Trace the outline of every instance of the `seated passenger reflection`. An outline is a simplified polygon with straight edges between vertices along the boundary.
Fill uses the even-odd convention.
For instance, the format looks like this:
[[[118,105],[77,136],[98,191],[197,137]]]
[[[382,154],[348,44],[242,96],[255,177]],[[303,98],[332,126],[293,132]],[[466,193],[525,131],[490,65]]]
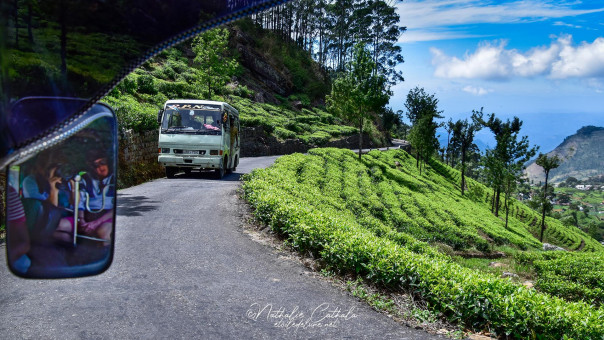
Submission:
[[[23,197],[27,199],[33,199],[48,203],[56,207],[61,207],[65,208],[69,207],[69,203],[68,199],[69,195],[67,191],[61,189],[68,189],[64,185],[64,180],[61,171],[61,162],[57,161],[58,157],[53,158],[51,151],[47,150],[39,154],[35,161],[31,173],[25,177],[22,184],[23,192]]]
[[[89,154],[88,159],[92,171],[82,175],[79,191],[79,197],[77,232],[84,235],[93,237],[103,241],[103,245],[108,246],[111,240],[111,233],[113,225],[113,219],[114,197],[115,191],[113,187],[112,188],[114,176],[109,167],[109,162],[107,157],[102,151],[94,151]],[[65,242],[70,242],[72,238],[74,226],[74,216],[62,218],[55,233],[55,238]]]

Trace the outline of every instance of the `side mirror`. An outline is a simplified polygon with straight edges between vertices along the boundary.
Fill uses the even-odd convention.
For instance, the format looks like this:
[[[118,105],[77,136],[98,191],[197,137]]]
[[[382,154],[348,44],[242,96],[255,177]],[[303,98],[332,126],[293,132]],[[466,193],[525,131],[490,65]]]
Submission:
[[[6,244],[8,265],[12,272],[18,276],[30,278],[57,278],[78,277],[98,274],[109,268],[113,256],[115,225],[117,150],[117,124],[115,115],[109,107],[97,103],[89,110],[62,135],[63,139],[54,145],[23,158],[10,165],[7,171],[6,206]]]
[[[162,116],[164,112],[163,108],[162,110],[161,108],[158,112],[157,118],[157,122],[160,124],[161,124]]]

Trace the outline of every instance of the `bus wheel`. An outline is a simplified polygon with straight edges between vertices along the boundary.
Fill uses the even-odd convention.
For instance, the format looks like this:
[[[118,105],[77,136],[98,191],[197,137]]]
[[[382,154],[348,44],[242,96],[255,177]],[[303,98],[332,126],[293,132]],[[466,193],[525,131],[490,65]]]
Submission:
[[[224,177],[225,173],[225,167],[224,163],[220,165],[219,168],[215,169],[215,174],[217,179],[222,179]]]
[[[177,171],[177,168],[173,167],[166,167],[165,170],[167,179],[168,178],[174,178]]]
[[[238,167],[239,160],[237,156],[236,155],[235,160],[233,164],[233,166],[231,170],[232,172],[236,171],[237,165]]]
[[[226,171],[227,174],[231,174],[232,173],[234,169],[232,168],[228,168],[228,162],[225,164],[227,164]],[[234,163],[233,164],[234,166]]]
[[[183,168],[183,170],[186,175],[190,175],[191,173],[191,168]]]

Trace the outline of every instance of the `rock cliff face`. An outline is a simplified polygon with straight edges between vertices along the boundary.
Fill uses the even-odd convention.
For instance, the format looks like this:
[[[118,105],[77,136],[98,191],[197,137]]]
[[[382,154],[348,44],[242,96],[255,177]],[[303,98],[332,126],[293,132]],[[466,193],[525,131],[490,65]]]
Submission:
[[[235,47],[239,54],[239,60],[241,64],[245,69],[244,75],[237,79],[239,83],[246,86],[255,92],[255,101],[260,102],[268,102],[277,103],[278,101],[273,94],[277,94],[286,97],[292,93],[293,85],[291,78],[282,68],[278,68],[256,50],[254,40],[247,34],[238,27],[235,26],[231,28],[231,34],[232,38],[231,42]]]
[[[322,104],[324,96],[329,91],[327,71],[321,68],[307,53],[276,37],[269,37],[267,32],[258,32],[253,28],[249,28],[250,23],[230,26],[230,47],[238,52],[238,59],[244,70],[243,74],[236,79],[238,83],[255,92],[255,101],[277,104],[282,103],[277,96],[286,98],[293,94],[306,94],[313,102]]]
[[[558,183],[563,181],[570,176],[574,177],[580,180],[584,180],[590,177],[604,174],[604,127],[587,126],[578,130],[576,134],[568,137],[557,147],[547,154],[550,156],[557,155],[563,160],[558,168],[551,170],[549,180],[552,183]],[[545,180],[545,176],[542,168],[533,161],[526,169],[525,172],[530,181],[536,184]]]
[[[312,145],[306,144],[299,140],[295,139],[286,140],[282,142],[273,136],[268,135],[262,127],[243,128],[241,132],[241,146],[240,157],[250,157],[276,155],[284,155],[298,152],[303,153],[307,152],[309,149],[319,147],[333,147],[353,149],[357,149],[359,144],[358,134],[343,138],[339,140],[333,141],[320,145]],[[363,148],[372,148],[381,147],[381,145],[375,145],[366,133],[363,137]]]

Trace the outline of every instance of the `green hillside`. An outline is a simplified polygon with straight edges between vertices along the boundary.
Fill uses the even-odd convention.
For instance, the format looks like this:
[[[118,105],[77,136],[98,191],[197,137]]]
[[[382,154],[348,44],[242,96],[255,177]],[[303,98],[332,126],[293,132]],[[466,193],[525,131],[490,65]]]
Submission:
[[[604,273],[601,268],[592,264],[604,262],[604,247],[577,229],[564,226],[554,219],[547,219],[546,241],[568,249],[595,252],[584,257],[572,252],[543,252],[537,237],[537,214],[519,203],[514,204],[508,230],[502,220],[490,213],[489,189],[470,180],[470,195],[462,197],[459,192],[459,172],[434,161],[428,171],[420,175],[415,166],[415,159],[402,150],[369,152],[360,162],[352,151],[337,149],[314,149],[307,155],[296,154],[282,157],[269,169],[255,171],[245,178],[244,189],[245,197],[255,209],[255,215],[278,232],[285,234],[295,248],[322,258],[331,270],[355,274],[373,282],[393,288],[404,288],[425,299],[434,310],[475,330],[491,330],[498,334],[524,338],[538,334],[546,338],[558,339],[562,336],[599,339],[604,335],[604,310],[595,306],[600,305],[603,299],[601,283]],[[526,288],[513,280],[501,278],[455,255],[482,253],[487,255],[496,251],[504,252],[512,271],[536,277],[536,289]],[[569,273],[557,271],[556,263],[547,261],[562,261]]]
[[[176,47],[164,51],[132,72],[103,100],[115,109],[119,120],[120,128],[138,131],[157,129],[156,114],[167,99],[198,99],[227,101],[240,111],[242,127],[264,127],[264,131],[280,140],[298,139],[309,145],[319,146],[333,140],[358,133],[358,129],[349,125],[341,119],[330,114],[321,104],[330,87],[328,78],[310,56],[297,46],[270,32],[254,26],[249,20],[243,20],[229,28],[229,46],[227,58],[231,58],[237,63],[237,69],[225,86],[218,88],[209,96],[204,86],[207,79],[206,71],[195,64],[192,42],[188,41]],[[375,124],[370,124],[364,129],[378,144],[383,138],[383,133],[378,130]]]

